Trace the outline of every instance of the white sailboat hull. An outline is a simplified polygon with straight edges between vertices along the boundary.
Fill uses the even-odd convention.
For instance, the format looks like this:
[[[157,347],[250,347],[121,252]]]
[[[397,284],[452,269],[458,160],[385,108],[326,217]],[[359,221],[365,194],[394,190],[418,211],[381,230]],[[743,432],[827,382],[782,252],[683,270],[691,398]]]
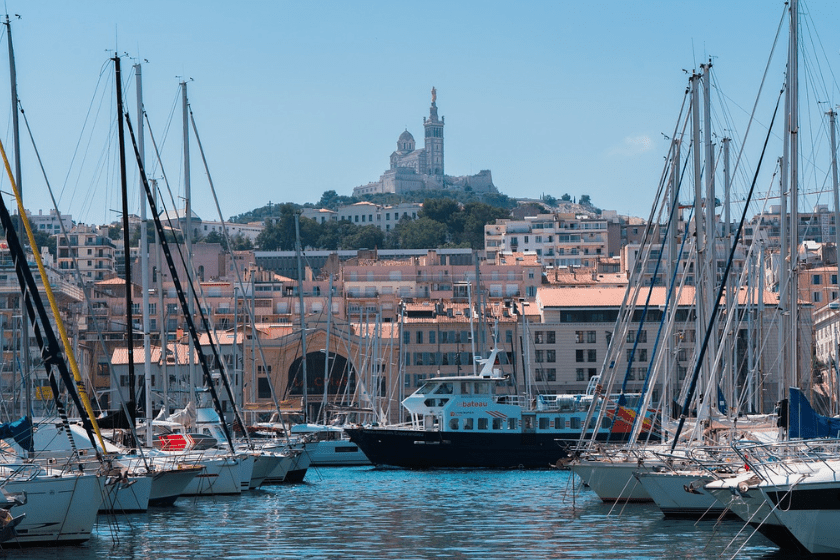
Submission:
[[[188,496],[207,495],[242,494],[242,478],[240,465],[241,461],[239,457],[230,455],[220,456],[204,455],[206,456],[196,458],[197,463],[203,467],[202,471],[195,476],[185,489],[182,495]]]
[[[652,470],[654,466],[639,463],[634,459],[629,461],[615,462],[581,460],[570,465],[570,469],[605,502],[613,502],[617,501],[628,502],[649,502],[653,499],[634,476],[635,472]]]
[[[129,476],[123,479],[114,478],[106,479],[103,491],[103,498],[99,511],[105,513],[119,513],[142,512],[147,511],[153,484],[153,478],[148,475],[139,475],[137,476]]]
[[[840,524],[840,478],[836,472],[823,472],[817,480],[800,479],[801,475],[792,475],[788,481],[782,484],[763,484],[758,487],[770,505],[776,505],[776,514],[778,518],[802,546],[812,554],[840,554],[840,541],[837,537],[837,528]]]
[[[39,475],[28,480],[8,479],[3,488],[8,493],[25,494],[26,504],[14,506],[10,511],[13,516],[25,515],[16,530],[17,537],[3,544],[4,548],[22,545],[39,545],[76,544],[89,540],[103,496],[103,479],[95,475],[81,475],[59,476]]]
[[[694,472],[683,473],[679,472],[636,472],[636,477],[649,495],[666,517],[693,518],[709,518],[714,519],[724,512],[725,506],[717,500],[715,496],[703,488],[712,480],[710,476]]]

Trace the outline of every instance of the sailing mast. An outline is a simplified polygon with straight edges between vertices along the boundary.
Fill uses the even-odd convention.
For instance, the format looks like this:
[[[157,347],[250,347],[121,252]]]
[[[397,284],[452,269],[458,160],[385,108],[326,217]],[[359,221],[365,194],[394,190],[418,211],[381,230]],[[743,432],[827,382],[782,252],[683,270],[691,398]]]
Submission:
[[[830,122],[831,148],[832,181],[834,200],[835,247],[835,254],[837,259],[837,278],[840,279],[840,258],[837,258],[840,254],[840,188],[838,184],[837,152],[836,141],[836,113],[833,109],[828,112]],[[828,377],[834,380],[833,384],[835,389],[832,394],[832,414],[836,410],[838,395],[837,391],[838,379],[836,375]],[[837,334],[835,334],[834,353],[834,365],[835,373],[837,370],[837,361],[840,356],[837,351]]]
[[[792,381],[798,386],[801,382],[799,377],[798,312],[798,283],[797,272],[799,268],[799,262],[798,163],[799,145],[798,136],[798,0],[792,0],[790,8],[791,12],[790,21],[789,76],[789,86],[788,93],[790,100],[787,133],[790,137],[789,189],[790,195],[790,284],[790,331],[786,339],[790,347],[790,364],[793,377]]]
[[[302,382],[303,400],[303,423],[306,424],[308,417],[308,392],[307,359],[306,336],[304,304],[303,287],[303,274],[299,222],[299,214],[295,213],[296,247],[298,275],[298,286],[300,322],[301,326],[302,354],[302,374],[303,378]]]
[[[16,69],[10,20],[7,13],[4,24],[7,28],[7,36],[9,63],[13,133],[13,139],[15,159],[15,179],[21,199],[22,206],[22,180],[19,131],[19,117],[18,112],[19,100],[17,92]],[[21,325],[23,346],[22,350],[22,374],[24,390],[24,400],[21,404],[22,409],[21,415],[27,415],[32,402],[30,372],[30,363],[29,340],[30,328],[27,321],[22,320]],[[22,232],[24,228],[23,221],[25,215],[18,215],[18,231]],[[39,248],[33,247],[33,252]],[[23,410],[24,406],[27,410]]]
[[[186,80],[180,83],[182,94],[183,143],[185,202],[184,235],[187,254],[191,255],[192,234],[191,229],[191,197],[188,120],[188,101]],[[190,399],[194,398],[197,384],[195,374],[195,364],[193,358],[195,347],[191,337],[188,341],[188,367]],[[188,300],[188,311],[190,318],[194,318],[194,299],[191,294]],[[186,284],[191,286],[192,280],[191,266],[185,266]]]
[[[144,361],[144,386],[146,399],[144,404],[146,424],[146,442],[153,442],[152,424],[153,418],[153,407],[151,373],[151,356],[149,306],[149,263],[147,229],[147,206],[144,195],[140,198],[140,248],[141,270],[142,300],[142,318]],[[138,63],[134,65],[136,78],[137,114],[138,129],[137,134],[138,149],[142,164],[145,165],[143,122],[142,82],[141,65]]]
[[[330,363],[331,359],[329,350],[330,346],[330,336],[331,328],[333,276],[331,272],[329,276],[327,308],[327,317],[326,340],[325,344],[324,389],[322,402],[323,424],[328,424],[327,409],[329,381],[331,373]]]
[[[159,237],[163,240],[162,247],[173,283],[185,320],[192,342],[199,349],[198,358],[204,375],[204,379],[217,412],[222,420],[221,426],[232,452],[234,452],[234,445],[228,424],[224,419],[221,403],[207,362],[207,358],[201,350],[198,332],[193,318],[189,313],[189,306],[186,295],[180,284],[176,267],[164,235],[163,228],[144,168],[142,164],[128,113],[124,113],[124,117],[128,126],[137,159],[140,174],[154,221]],[[217,363],[223,363],[210,336],[209,345]],[[234,412],[237,421],[247,438],[247,431],[236,407],[234,405]],[[232,395],[226,376],[222,374],[221,379],[229,395]],[[208,324],[202,311],[200,314],[206,328]],[[190,297],[194,297],[194,289],[190,283],[191,292]],[[186,264],[181,254],[182,262],[187,269]]]
[[[125,153],[124,148],[124,127],[121,115],[123,115],[120,58],[116,53],[114,59],[117,103],[121,190],[122,194],[122,215],[124,250],[125,251],[124,262],[126,314],[126,343],[128,355],[128,381],[129,393],[128,398],[130,418],[133,425],[136,412],[135,390],[136,392],[133,350],[134,350],[133,339],[132,292],[130,246],[129,220]]]

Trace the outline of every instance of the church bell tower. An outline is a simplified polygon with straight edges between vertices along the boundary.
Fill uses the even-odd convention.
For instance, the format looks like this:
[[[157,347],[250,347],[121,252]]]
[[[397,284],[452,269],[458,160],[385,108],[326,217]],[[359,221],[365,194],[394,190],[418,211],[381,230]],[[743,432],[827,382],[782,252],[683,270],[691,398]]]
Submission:
[[[431,102],[429,118],[424,118],[425,137],[424,141],[426,165],[426,174],[433,176],[440,177],[442,182],[444,173],[444,137],[443,133],[444,125],[444,118],[438,118],[438,113],[436,103],[436,89],[433,87],[431,91]]]

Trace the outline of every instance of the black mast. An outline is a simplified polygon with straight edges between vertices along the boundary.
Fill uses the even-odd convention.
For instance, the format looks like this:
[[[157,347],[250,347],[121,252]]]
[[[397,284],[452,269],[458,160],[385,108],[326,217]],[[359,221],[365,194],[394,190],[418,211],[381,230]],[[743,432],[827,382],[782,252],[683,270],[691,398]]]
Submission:
[[[16,233],[12,219],[1,196],[0,198],[0,223],[4,230],[18,280],[25,309],[41,352],[56,406],[62,425],[69,437],[71,448],[76,451],[65,408],[61,398],[59,386],[55,376],[54,369],[58,370],[60,377],[78,410],[91,443],[99,458],[100,454],[93,432],[93,427],[77,391],[76,382],[71,374],[61,353],[61,348],[54,333],[33,276],[28,266],[24,250]]]
[[[175,263],[169,248],[154,198],[148,182],[136,142],[128,113],[124,113],[124,117],[127,123],[139,169],[140,175],[150,207],[156,230],[160,239],[162,251],[166,259],[169,270],[185,319],[189,333],[196,349],[206,384],[220,418],[222,427],[232,452],[235,452],[233,439],[228,425],[224,418],[221,403],[207,362],[207,358],[201,349],[200,339],[193,318],[189,312],[189,306],[186,295],[180,283]],[[222,381],[231,397],[237,422],[247,437],[247,431],[235,403],[225,372],[223,370]],[[217,362],[223,367],[223,362],[217,352],[209,328],[207,331],[211,349]],[[209,326],[205,315],[199,305],[199,310],[205,329]]]
[[[125,257],[124,258],[124,267],[126,294],[126,338],[128,354],[128,383],[129,387],[128,408],[132,424],[134,423],[136,415],[135,384],[135,377],[133,351],[133,337],[132,292],[128,202],[126,169],[126,158],[124,146],[124,128],[122,116],[123,112],[120,61],[119,57],[116,53],[114,57],[115,71],[118,123],[118,133],[122,202],[122,219]]]

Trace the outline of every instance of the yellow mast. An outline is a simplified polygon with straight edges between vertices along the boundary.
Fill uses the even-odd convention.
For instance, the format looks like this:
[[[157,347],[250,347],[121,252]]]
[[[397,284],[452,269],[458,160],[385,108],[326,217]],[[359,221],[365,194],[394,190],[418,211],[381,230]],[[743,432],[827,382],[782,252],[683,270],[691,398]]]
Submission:
[[[29,221],[26,217],[26,213],[22,204],[22,200],[9,163],[2,141],[0,141],[0,152],[15,196],[19,214],[26,231],[45,290],[63,344],[66,357],[74,377],[77,392],[83,404],[104,453],[107,450],[102,436],[80,374],[79,368],[74,355],[45,269]]]

